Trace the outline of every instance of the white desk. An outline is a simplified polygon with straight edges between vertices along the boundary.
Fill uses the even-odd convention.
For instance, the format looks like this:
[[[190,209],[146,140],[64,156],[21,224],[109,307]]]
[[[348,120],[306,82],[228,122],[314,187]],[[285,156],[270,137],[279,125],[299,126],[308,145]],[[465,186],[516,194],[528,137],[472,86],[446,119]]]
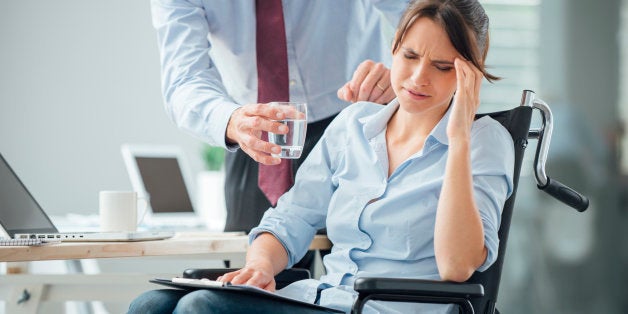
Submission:
[[[68,260],[133,257],[149,257],[172,258],[177,257],[225,260],[243,259],[248,246],[248,236],[239,234],[219,233],[179,233],[174,237],[166,240],[134,242],[100,242],[62,243],[39,246],[26,246],[0,247],[0,262],[21,262],[51,260]],[[129,295],[137,296],[142,292],[156,287],[147,282],[156,274],[70,274],[52,275],[30,274],[0,274],[0,298],[6,301],[6,313],[36,313],[40,302],[45,301],[94,300],[110,301],[128,299]],[[332,243],[324,236],[316,236],[309,248],[317,250],[330,248]],[[30,295],[30,300],[17,304],[25,289]],[[235,268],[242,265],[236,262]]]

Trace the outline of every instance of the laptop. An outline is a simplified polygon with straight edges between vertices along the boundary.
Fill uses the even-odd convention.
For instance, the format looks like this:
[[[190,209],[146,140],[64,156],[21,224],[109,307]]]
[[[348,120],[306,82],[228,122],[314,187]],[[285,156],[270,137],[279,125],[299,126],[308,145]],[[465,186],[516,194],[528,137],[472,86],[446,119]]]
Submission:
[[[123,144],[121,150],[126,168],[133,188],[139,196],[148,200],[149,205],[144,214],[141,224],[154,228],[172,229],[193,228],[207,228],[206,223],[196,208],[195,201],[189,167],[183,151],[179,146],[170,145],[133,144]]]
[[[37,239],[53,241],[137,241],[165,239],[173,236],[174,232],[158,232],[152,231],[130,232],[80,232],[60,233],[56,227],[1,154],[0,155],[0,225],[4,234],[10,238],[21,239]]]

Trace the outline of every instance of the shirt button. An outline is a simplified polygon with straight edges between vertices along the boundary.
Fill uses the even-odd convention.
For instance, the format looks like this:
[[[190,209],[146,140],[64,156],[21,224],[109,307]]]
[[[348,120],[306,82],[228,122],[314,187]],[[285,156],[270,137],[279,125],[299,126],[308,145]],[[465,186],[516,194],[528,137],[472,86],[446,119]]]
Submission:
[[[296,80],[290,80],[289,82],[290,86],[294,86],[296,84]]]

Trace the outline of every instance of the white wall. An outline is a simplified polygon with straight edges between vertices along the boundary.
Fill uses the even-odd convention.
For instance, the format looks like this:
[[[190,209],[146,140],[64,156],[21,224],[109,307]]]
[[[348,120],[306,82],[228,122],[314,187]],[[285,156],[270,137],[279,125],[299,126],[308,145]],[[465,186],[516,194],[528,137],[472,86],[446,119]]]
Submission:
[[[201,170],[200,142],[176,128],[166,116],[160,92],[158,52],[155,33],[151,24],[149,1],[97,0],[65,0],[47,1],[21,0],[17,1],[0,1],[0,151],[49,214],[62,214],[66,212],[97,213],[97,191],[107,189],[131,189],[119,149],[123,142],[139,142],[173,144],[181,145],[185,149],[194,172]]]

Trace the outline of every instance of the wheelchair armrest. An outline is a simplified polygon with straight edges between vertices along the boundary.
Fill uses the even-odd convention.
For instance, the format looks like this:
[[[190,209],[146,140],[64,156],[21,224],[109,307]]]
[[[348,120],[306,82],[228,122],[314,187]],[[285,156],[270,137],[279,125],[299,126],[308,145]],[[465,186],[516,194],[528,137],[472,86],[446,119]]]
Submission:
[[[366,294],[381,293],[407,295],[422,295],[427,296],[467,298],[480,297],[484,295],[484,290],[482,284],[476,284],[448,282],[433,280],[412,279],[402,278],[368,278],[363,277],[355,279],[354,288],[357,292]]]
[[[280,289],[298,280],[307,279],[311,278],[309,270],[305,269],[295,268],[287,269],[281,272],[275,276],[276,289]],[[216,269],[186,269],[183,273],[183,278],[188,278],[199,279],[206,278],[211,280],[215,280],[226,273],[238,270],[238,268],[220,268]]]
[[[358,299],[354,305],[353,313],[361,313],[363,306],[367,301],[372,300],[394,301],[424,303],[457,304],[461,306],[464,312],[469,313],[473,312],[470,301],[471,298],[480,297],[484,296],[484,289],[481,284],[459,283],[430,280],[399,278],[385,278],[359,277],[354,283],[354,290],[359,293]]]

